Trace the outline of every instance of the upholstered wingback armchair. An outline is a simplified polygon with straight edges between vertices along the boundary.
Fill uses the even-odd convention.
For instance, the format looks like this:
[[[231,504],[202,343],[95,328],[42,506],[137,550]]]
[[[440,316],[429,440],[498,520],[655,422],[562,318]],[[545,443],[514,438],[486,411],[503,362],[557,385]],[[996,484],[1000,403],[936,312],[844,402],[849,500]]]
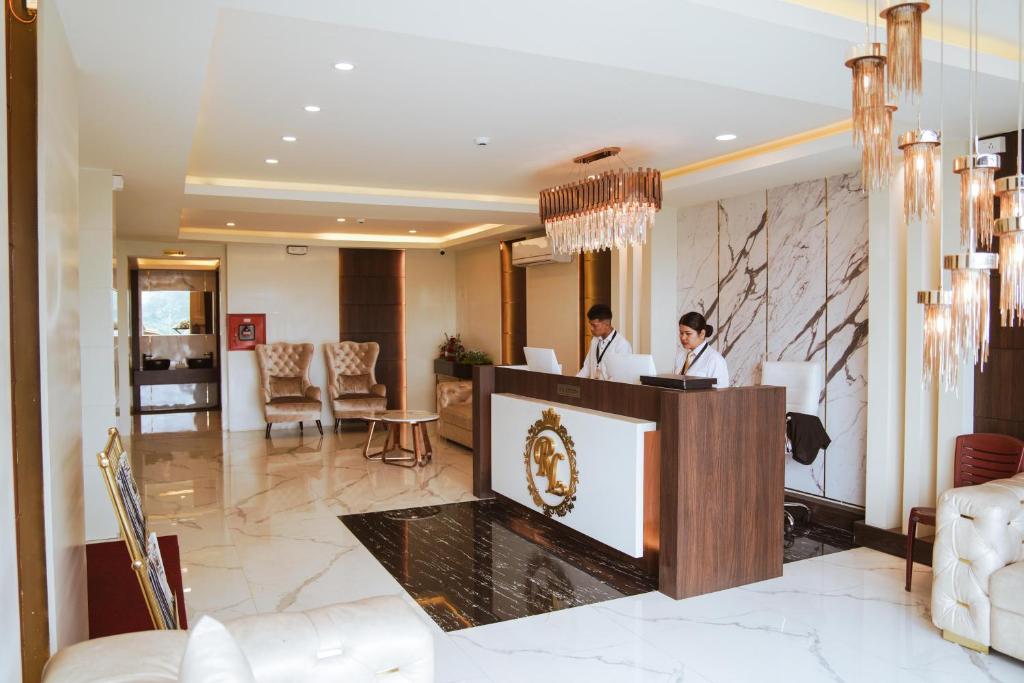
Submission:
[[[309,378],[309,370],[313,354],[313,345],[309,343],[297,343],[277,342],[272,344],[256,345],[256,352],[260,376],[261,388],[266,425],[266,438],[270,438],[271,424],[286,422],[298,422],[301,432],[304,420],[315,420],[319,432],[323,433],[320,419],[322,406],[320,388],[313,385]]]
[[[950,489],[940,495],[937,505],[937,523],[933,555],[931,611],[933,623],[942,630],[944,638],[986,653],[990,647],[1019,659],[1024,659],[1024,472],[1011,477],[977,485]]]
[[[376,382],[375,367],[379,352],[379,345],[375,342],[365,342],[343,341],[324,345],[329,379],[329,393],[332,404],[335,431],[337,431],[341,420],[353,417],[359,413],[376,410],[385,410],[387,406],[386,386]]]
[[[437,407],[439,416],[438,431],[440,437],[462,444],[468,448],[473,448],[472,382],[468,381],[456,381],[437,383]]]

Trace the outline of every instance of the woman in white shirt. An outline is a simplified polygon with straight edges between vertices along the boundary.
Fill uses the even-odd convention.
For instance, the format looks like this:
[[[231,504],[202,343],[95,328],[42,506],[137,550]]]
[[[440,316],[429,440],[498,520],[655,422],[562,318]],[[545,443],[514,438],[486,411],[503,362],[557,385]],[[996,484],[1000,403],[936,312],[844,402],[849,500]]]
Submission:
[[[729,386],[729,376],[727,364],[723,356],[711,347],[708,340],[713,336],[714,329],[700,313],[688,312],[679,319],[679,340],[682,346],[676,357],[675,374],[716,378],[716,388],[725,388]]]

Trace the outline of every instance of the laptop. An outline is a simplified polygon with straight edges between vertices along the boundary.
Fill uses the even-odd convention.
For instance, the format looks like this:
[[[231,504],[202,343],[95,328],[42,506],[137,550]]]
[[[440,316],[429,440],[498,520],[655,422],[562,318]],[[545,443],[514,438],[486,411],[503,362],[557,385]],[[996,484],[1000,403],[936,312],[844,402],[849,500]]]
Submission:
[[[549,348],[524,347],[524,352],[527,362],[528,369],[535,372],[539,372],[551,374],[562,374],[562,367],[557,361],[556,355],[553,349]]]
[[[653,356],[649,354],[609,354],[602,361],[607,378],[613,381],[632,383],[640,383],[640,377],[646,375],[655,375],[656,371]]]

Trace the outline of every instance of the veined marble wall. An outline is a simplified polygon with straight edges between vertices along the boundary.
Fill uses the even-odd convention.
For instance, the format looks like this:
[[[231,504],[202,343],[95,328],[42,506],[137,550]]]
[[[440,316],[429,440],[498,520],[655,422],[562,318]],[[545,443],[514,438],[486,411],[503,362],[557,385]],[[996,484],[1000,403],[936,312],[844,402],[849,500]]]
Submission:
[[[860,189],[859,174],[835,176],[756,192],[680,210],[678,222],[678,314],[693,310],[702,312],[716,329],[713,345],[727,358],[733,385],[758,384],[763,360],[822,362],[826,370],[826,384],[818,410],[833,443],[810,467],[787,458],[786,488],[864,506],[867,384],[867,199]]]

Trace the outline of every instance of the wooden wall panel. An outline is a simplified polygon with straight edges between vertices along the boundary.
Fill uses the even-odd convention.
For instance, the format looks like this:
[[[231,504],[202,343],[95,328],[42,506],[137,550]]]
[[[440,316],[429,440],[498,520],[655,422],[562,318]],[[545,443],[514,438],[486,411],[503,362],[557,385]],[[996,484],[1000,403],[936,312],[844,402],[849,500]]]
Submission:
[[[501,271],[501,363],[507,365],[526,364],[523,348],[526,344],[526,269],[512,265],[512,243],[517,240],[502,242],[500,251]]]
[[[375,341],[381,346],[375,373],[378,381],[387,387],[389,408],[401,409],[406,407],[406,341],[404,325],[405,315],[405,253],[399,250],[343,249],[339,249],[339,322],[339,340],[360,342]]]
[[[589,326],[585,318],[586,313],[592,305],[599,303],[611,305],[611,250],[580,254],[578,261],[579,272],[580,322],[580,346],[579,355],[580,359],[584,359],[589,349],[592,337]]]
[[[999,311],[999,275],[994,271],[991,279],[990,346],[990,359],[983,372],[975,369],[974,413],[974,431],[1006,434],[1024,440],[1024,355],[1024,326],[1002,328]],[[1018,144],[1017,132],[1005,133],[1007,154],[1000,155],[1001,165],[996,174],[997,179],[1015,174],[1016,160],[1014,152]]]

